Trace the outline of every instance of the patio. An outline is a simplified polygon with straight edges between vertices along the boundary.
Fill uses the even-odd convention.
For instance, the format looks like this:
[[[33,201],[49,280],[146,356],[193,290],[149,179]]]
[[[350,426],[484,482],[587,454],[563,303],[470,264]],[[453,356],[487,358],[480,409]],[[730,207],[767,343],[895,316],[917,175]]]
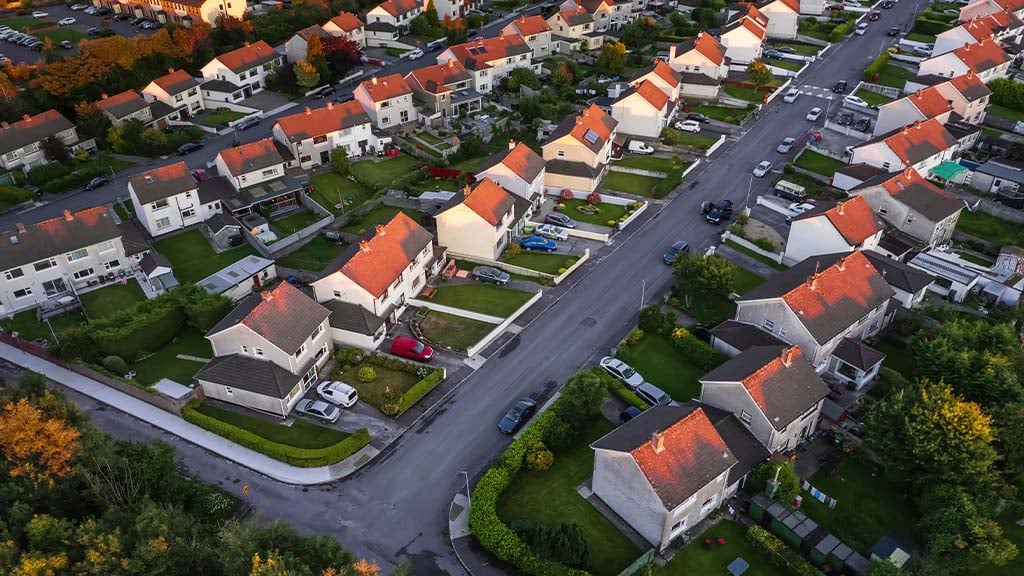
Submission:
[[[654,576],[673,576],[683,574],[718,575],[732,574],[736,576],[786,576],[786,572],[770,563],[769,559],[751,545],[746,538],[746,527],[729,520],[722,520],[694,538],[666,564],[654,570]],[[738,570],[743,563],[748,567],[742,571]],[[712,543],[709,548],[705,543],[708,538]]]

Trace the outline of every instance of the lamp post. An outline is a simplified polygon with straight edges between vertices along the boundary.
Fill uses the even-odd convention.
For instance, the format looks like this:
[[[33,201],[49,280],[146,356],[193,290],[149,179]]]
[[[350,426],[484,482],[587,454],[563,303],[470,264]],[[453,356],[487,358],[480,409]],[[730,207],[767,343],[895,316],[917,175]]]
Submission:
[[[55,333],[53,329],[49,318],[45,318],[44,320],[48,327],[54,340],[54,341],[58,348],[62,347],[61,346],[60,342]]]
[[[751,193],[752,189],[753,178],[753,174],[751,174],[748,185],[748,189],[745,200],[744,205],[744,210],[748,209],[749,203],[749,197]]]

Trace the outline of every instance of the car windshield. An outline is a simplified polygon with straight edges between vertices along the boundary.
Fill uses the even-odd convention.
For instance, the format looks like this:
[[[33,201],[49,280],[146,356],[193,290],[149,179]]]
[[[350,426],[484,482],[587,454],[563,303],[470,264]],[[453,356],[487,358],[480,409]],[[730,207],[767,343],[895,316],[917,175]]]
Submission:
[[[411,348],[412,352],[417,353],[417,354],[421,353],[425,350],[425,346],[423,342],[417,341],[416,342]]]
[[[633,377],[637,373],[633,369],[627,366],[623,366],[621,369],[624,378],[628,379]]]

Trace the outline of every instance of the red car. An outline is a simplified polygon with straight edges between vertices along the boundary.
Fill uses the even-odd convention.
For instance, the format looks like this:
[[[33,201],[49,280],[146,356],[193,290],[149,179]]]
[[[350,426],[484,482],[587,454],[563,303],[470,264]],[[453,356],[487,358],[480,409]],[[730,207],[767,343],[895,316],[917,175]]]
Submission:
[[[879,20],[881,16],[881,12],[879,11],[873,11],[869,13],[868,19],[871,21],[875,21]]]
[[[197,169],[192,172],[193,178],[198,182],[206,181],[212,179],[213,175],[212,177],[205,169]]]
[[[394,340],[391,346],[391,354],[418,361],[424,362],[428,362],[432,359],[433,353],[433,349],[428,345],[414,338],[403,336],[397,336]]]

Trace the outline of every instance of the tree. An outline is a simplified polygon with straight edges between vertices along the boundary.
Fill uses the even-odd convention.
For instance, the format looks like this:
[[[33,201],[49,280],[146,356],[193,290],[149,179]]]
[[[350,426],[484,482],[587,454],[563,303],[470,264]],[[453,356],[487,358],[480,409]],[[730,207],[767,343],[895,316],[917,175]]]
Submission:
[[[310,90],[318,85],[320,81],[320,76],[316,69],[310,64],[304,60],[301,60],[295,64],[294,69],[297,85],[306,90]]]
[[[453,20],[446,14],[441,24],[445,30],[445,35],[448,47],[467,41],[466,21],[460,18]]]
[[[626,46],[620,42],[607,42],[601,47],[601,52],[597,64],[598,69],[603,73],[607,75],[618,75],[623,71],[626,61]]]
[[[338,146],[333,149],[330,154],[330,159],[332,170],[339,175],[347,176],[350,172],[350,164],[347,152],[344,148]]]
[[[97,138],[104,141],[107,134],[112,126],[112,123],[107,115],[102,112],[94,102],[80,102],[75,108],[76,128],[86,135]]]
[[[16,403],[7,403],[0,414],[0,450],[8,462],[8,472],[11,477],[24,476],[36,481],[49,481],[56,477],[63,477],[71,472],[71,460],[76,450],[79,432],[61,420],[46,417],[42,412],[23,398]]]
[[[625,24],[621,27],[619,31],[621,42],[631,49],[635,49],[642,48],[654,42],[661,30],[650,17],[639,17],[633,21]]]
[[[727,297],[735,288],[736,265],[717,254],[700,257],[700,271],[698,277],[698,288],[704,291],[709,301],[714,296]]]
[[[927,537],[927,549],[933,560],[940,560],[947,574],[963,573],[970,567],[975,567],[979,564],[1002,566],[1017,556],[1018,552],[1014,544],[1006,539],[999,524],[989,517],[995,508],[994,499],[989,510],[983,510],[974,496],[962,487],[939,483],[925,487],[919,506],[923,513],[919,524]]]
[[[869,570],[869,576],[911,576],[911,574],[887,560],[876,560],[871,563]]]
[[[763,490],[767,483],[778,475],[779,486],[774,495],[775,499],[788,505],[800,494],[800,480],[789,462],[764,462],[754,469],[749,478],[750,488],[757,491]]]
[[[1017,361],[1019,344],[1013,328],[1006,324],[992,324],[983,320],[956,320],[942,323],[936,335],[920,335],[912,340],[910,348],[921,376],[933,380],[945,379],[956,391],[967,399],[985,405],[1020,402],[1024,395],[1018,375]]]
[[[578,373],[568,380],[563,388],[557,407],[560,416],[574,425],[581,425],[599,413],[609,387],[608,375],[602,371],[592,370]]]
[[[1001,457],[1001,467],[1010,484],[1016,486],[1024,486],[1024,430],[1024,405],[1017,403],[1004,403],[994,407],[990,410],[995,431],[995,440],[994,444]]]
[[[62,164],[67,165],[71,164],[71,158],[67,148],[63,141],[55,137],[49,137],[42,141],[42,148],[44,155],[48,160]]]
[[[541,85],[540,81],[537,77],[536,73],[530,68],[517,68],[512,70],[506,80],[506,85],[509,90],[518,91],[521,86],[526,86],[533,89],[539,89]]]
[[[440,22],[438,14],[435,5],[434,0],[428,0],[426,7],[423,14],[427,20],[431,28],[435,28],[439,26]]]
[[[558,87],[567,86],[572,84],[574,76],[570,67],[567,62],[559,62],[555,67],[552,73],[552,84]]]
[[[352,69],[360,63],[362,53],[357,43],[346,36],[329,36],[323,39],[323,45],[329,69],[336,79],[344,78]]]
[[[747,73],[754,85],[759,87],[769,85],[774,78],[773,74],[767,65],[760,59],[754,59],[748,66],[746,70]]]
[[[697,291],[700,284],[701,263],[702,257],[694,257],[685,251],[678,254],[673,265],[673,273],[676,279],[676,284],[678,292],[683,295],[685,308],[691,308],[693,294]]]
[[[319,34],[313,33],[308,40],[307,45],[306,57],[305,61],[315,69],[321,79],[328,80],[330,71],[328,65],[322,40]]]
[[[409,24],[409,30],[411,34],[418,36],[425,36],[429,34],[432,27],[426,15],[422,13],[421,14],[412,19]]]

